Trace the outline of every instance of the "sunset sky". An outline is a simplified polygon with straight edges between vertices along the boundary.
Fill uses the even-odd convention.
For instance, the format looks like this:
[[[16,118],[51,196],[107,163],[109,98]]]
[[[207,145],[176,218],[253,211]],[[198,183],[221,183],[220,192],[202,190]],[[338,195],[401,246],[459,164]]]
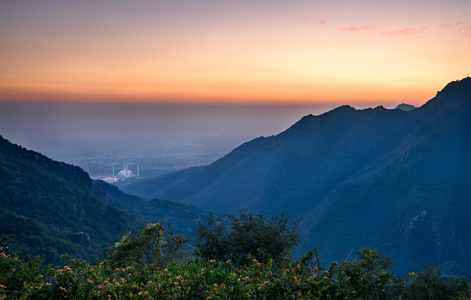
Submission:
[[[449,82],[471,75],[471,0],[398,0],[394,1],[300,0],[256,0],[244,1],[207,0],[169,1],[150,0],[132,1],[112,0],[90,1],[47,0],[37,1],[0,0],[0,101],[94,101],[178,103],[189,104],[207,103],[274,104],[358,103],[370,102],[387,103],[409,102],[420,106]]]

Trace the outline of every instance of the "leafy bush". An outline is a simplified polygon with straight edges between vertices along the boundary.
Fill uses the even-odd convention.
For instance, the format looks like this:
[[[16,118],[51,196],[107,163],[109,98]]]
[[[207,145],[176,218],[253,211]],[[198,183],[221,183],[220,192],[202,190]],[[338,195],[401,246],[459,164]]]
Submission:
[[[107,261],[117,252],[121,253],[121,263],[131,263],[112,269],[106,262],[94,267],[83,260],[73,259],[64,268],[40,268],[40,261],[36,258],[22,260],[15,256],[0,252],[0,299],[203,299],[401,299],[400,291],[411,282],[410,286],[404,289],[403,299],[470,299],[471,291],[467,280],[453,278],[447,283],[440,283],[436,269],[427,269],[404,279],[399,279],[387,269],[392,265],[391,260],[372,250],[359,251],[353,261],[334,262],[325,270],[317,255],[317,249],[308,253],[296,263],[284,258],[279,267],[274,267],[271,259],[266,262],[261,262],[252,256],[247,256],[245,265],[238,267],[231,261],[206,260],[198,257],[188,262],[174,260],[163,267],[159,265],[163,262],[156,258],[144,264],[133,263],[131,258],[140,252],[128,251],[130,257],[126,258],[126,251],[118,244],[117,251],[111,254]],[[137,240],[151,242],[135,244],[145,249],[152,248],[153,253],[162,253],[162,228],[157,224],[151,224],[143,231],[143,235],[133,235]],[[423,286],[438,288],[442,292],[428,294],[422,297]]]
[[[138,264],[142,266],[151,264],[163,267],[175,259],[179,258],[182,249],[188,241],[183,235],[164,234],[164,228],[161,222],[153,224],[148,224],[141,233],[131,232],[124,236],[120,242],[116,243],[115,247],[110,253],[104,264],[113,268]]]
[[[238,217],[230,214],[216,216],[211,212],[205,223],[199,221],[197,232],[197,252],[203,259],[223,261],[231,260],[237,266],[245,264],[249,262],[247,258],[250,255],[262,263],[267,263],[271,258],[277,266],[282,262],[285,256],[290,254],[292,249],[299,244],[300,236],[297,230],[299,226],[300,220],[291,225],[284,212],[278,217],[267,218],[261,214],[257,214],[249,213],[245,210],[241,210]]]
[[[412,273],[413,278],[409,287],[405,288],[403,295],[403,299],[414,299],[418,300],[427,299],[469,299],[470,295],[470,287],[468,279],[464,277],[460,278],[451,277],[447,280],[443,280],[441,272],[439,269],[433,266],[425,266],[423,270]]]
[[[335,263],[331,264],[331,274],[336,274],[338,281],[346,285],[341,288],[352,298],[367,299],[396,299],[400,294],[402,287],[406,280],[399,279],[387,269],[393,265],[391,258],[385,257],[381,254],[371,249],[365,249],[357,252],[357,257],[354,261],[348,262],[344,262],[337,267]]]
[[[407,278],[399,279],[387,269],[392,266],[392,260],[373,250],[366,249],[357,252],[355,258],[349,262],[349,255],[340,263],[334,262],[324,269],[318,255],[318,249],[308,252],[298,261],[293,262],[289,256],[270,256],[270,247],[262,244],[254,253],[265,259],[261,261],[252,254],[239,261],[207,259],[198,256],[187,262],[181,259],[180,251],[185,243],[184,238],[167,234],[160,223],[150,224],[140,233],[132,232],[121,239],[105,261],[94,267],[84,260],[69,258],[68,265],[61,268],[41,267],[42,261],[40,257],[19,258],[16,254],[9,254],[10,237],[0,241],[0,299],[307,299],[471,299],[471,290],[468,279],[450,277],[448,281],[442,281],[440,271],[433,267],[426,267],[423,271],[411,272]],[[243,211],[240,218],[232,217],[230,230],[235,228],[242,237],[244,225],[254,224],[263,229],[277,228],[286,234],[293,235],[297,224],[289,226],[283,214],[269,222],[260,215],[254,216]],[[228,228],[218,224],[214,232],[225,232]],[[228,235],[227,239],[239,240]],[[234,257],[239,260],[242,253]],[[275,258],[279,260],[275,266]],[[271,253],[285,253],[285,251]]]
[[[21,291],[24,285],[28,284],[32,284],[40,282],[42,277],[41,273],[45,270],[41,268],[44,260],[41,256],[29,256],[25,259],[20,259],[17,252],[10,253],[10,244],[14,236],[8,236],[10,237],[0,239],[0,299],[4,298],[6,294],[10,295],[13,298],[17,298],[17,296],[21,295]]]

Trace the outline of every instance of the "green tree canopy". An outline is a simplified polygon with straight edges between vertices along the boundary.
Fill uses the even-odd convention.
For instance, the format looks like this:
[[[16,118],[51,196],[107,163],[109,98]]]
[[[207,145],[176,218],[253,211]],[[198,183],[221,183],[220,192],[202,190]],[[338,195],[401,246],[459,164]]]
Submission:
[[[272,258],[275,264],[281,263],[284,257],[290,254],[293,248],[299,244],[300,235],[297,231],[299,226],[300,220],[296,220],[292,225],[283,211],[279,217],[268,218],[261,214],[255,214],[247,212],[247,210],[241,210],[238,217],[231,214],[217,215],[211,213],[205,222],[199,222],[197,233],[197,252],[204,259],[212,259],[222,261],[230,260],[237,265],[242,265],[247,263],[249,254],[259,261],[266,264]]]

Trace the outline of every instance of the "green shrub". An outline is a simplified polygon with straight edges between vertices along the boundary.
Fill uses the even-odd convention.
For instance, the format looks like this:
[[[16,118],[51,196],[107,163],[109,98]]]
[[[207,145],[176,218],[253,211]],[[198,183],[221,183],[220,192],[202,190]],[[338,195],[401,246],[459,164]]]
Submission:
[[[257,214],[249,213],[245,210],[241,210],[238,216],[228,214],[216,216],[211,212],[205,223],[199,222],[197,232],[197,254],[203,258],[208,260],[212,259],[224,262],[230,260],[237,266],[243,265],[249,262],[246,258],[250,255],[262,263],[267,263],[271,258],[277,266],[282,262],[285,256],[290,254],[293,248],[299,244],[300,235],[297,231],[299,226],[300,220],[291,225],[284,212],[278,217],[267,218],[261,214]]]
[[[181,251],[188,241],[183,235],[175,235],[164,232],[164,228],[161,222],[153,224],[148,224],[141,233],[131,232],[124,236],[121,241],[115,244],[115,248],[111,251],[103,265],[113,268],[137,264],[142,266],[151,264],[164,267],[173,260],[181,257]]]
[[[297,262],[292,262],[288,257],[281,258],[277,266],[272,257],[263,262],[251,254],[246,256],[243,264],[230,260],[224,261],[197,257],[188,262],[177,258],[182,244],[177,241],[174,245],[167,243],[169,239],[160,223],[148,225],[140,234],[132,233],[124,237],[104,262],[95,267],[83,260],[69,258],[68,265],[61,268],[41,268],[42,260],[38,256],[21,259],[8,253],[9,238],[0,241],[0,262],[0,299],[306,299],[409,299],[471,299],[471,290],[467,279],[451,277],[448,281],[443,281],[439,270],[433,267],[427,267],[422,271],[418,271],[403,279],[399,279],[387,269],[392,266],[392,260],[373,250],[365,249],[358,252],[352,261],[332,262],[328,268],[324,268],[316,250],[307,253]],[[240,219],[255,222],[247,213]]]
[[[440,270],[434,266],[425,266],[423,270],[419,271],[413,272],[413,278],[410,285],[403,291],[403,299],[414,299],[418,300],[433,299],[470,299],[471,293],[470,285],[468,279],[464,277],[460,278],[452,277],[446,278],[442,278],[442,274]]]
[[[7,294],[14,299],[19,297],[24,292],[23,289],[29,285],[39,283],[47,272],[46,270],[41,268],[44,260],[39,256],[29,256],[24,259],[19,258],[18,253],[11,254],[11,255],[0,252],[0,299],[5,298]]]

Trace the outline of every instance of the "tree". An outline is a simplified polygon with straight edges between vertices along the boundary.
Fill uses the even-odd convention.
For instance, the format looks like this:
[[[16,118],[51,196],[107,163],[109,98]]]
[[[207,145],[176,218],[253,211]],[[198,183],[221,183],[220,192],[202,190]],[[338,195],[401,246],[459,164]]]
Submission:
[[[131,232],[124,236],[120,242],[116,243],[114,248],[104,262],[113,268],[117,267],[137,264],[144,265],[153,264],[159,266],[165,266],[173,259],[180,257],[180,253],[182,249],[188,241],[187,238],[181,235],[174,235],[170,233],[165,234],[164,228],[161,222],[153,224],[148,224],[141,233]]]
[[[403,293],[403,299],[415,299],[419,300],[424,299],[469,299],[471,292],[468,279],[464,277],[458,278],[451,276],[447,280],[443,280],[441,271],[434,266],[428,266],[426,265],[422,271],[413,272],[414,277],[409,287],[406,288]]]
[[[235,265],[239,266],[247,263],[249,255],[261,262],[265,263],[272,259],[275,264],[281,263],[284,257],[290,254],[292,249],[299,244],[300,235],[297,231],[301,220],[297,220],[294,224],[291,224],[283,211],[279,217],[273,217],[269,219],[261,214],[248,213],[247,210],[240,210],[238,216],[227,214],[215,216],[215,213],[210,213],[205,223],[198,222],[197,237],[197,253],[204,259],[212,259],[222,261],[231,260]]]
[[[9,236],[0,238],[0,252],[2,253],[9,254],[12,240],[15,238],[15,235],[7,235]]]
[[[350,262],[345,261],[339,266],[338,270],[335,270],[339,277],[343,278],[342,281],[346,283],[346,289],[350,291],[352,297],[362,299],[394,299],[399,298],[403,280],[396,279],[396,275],[393,274],[387,269],[393,265],[391,258],[386,257],[382,254],[370,249],[364,249],[361,251],[356,252],[357,257],[354,261]],[[331,264],[331,273],[336,268],[336,264]]]

